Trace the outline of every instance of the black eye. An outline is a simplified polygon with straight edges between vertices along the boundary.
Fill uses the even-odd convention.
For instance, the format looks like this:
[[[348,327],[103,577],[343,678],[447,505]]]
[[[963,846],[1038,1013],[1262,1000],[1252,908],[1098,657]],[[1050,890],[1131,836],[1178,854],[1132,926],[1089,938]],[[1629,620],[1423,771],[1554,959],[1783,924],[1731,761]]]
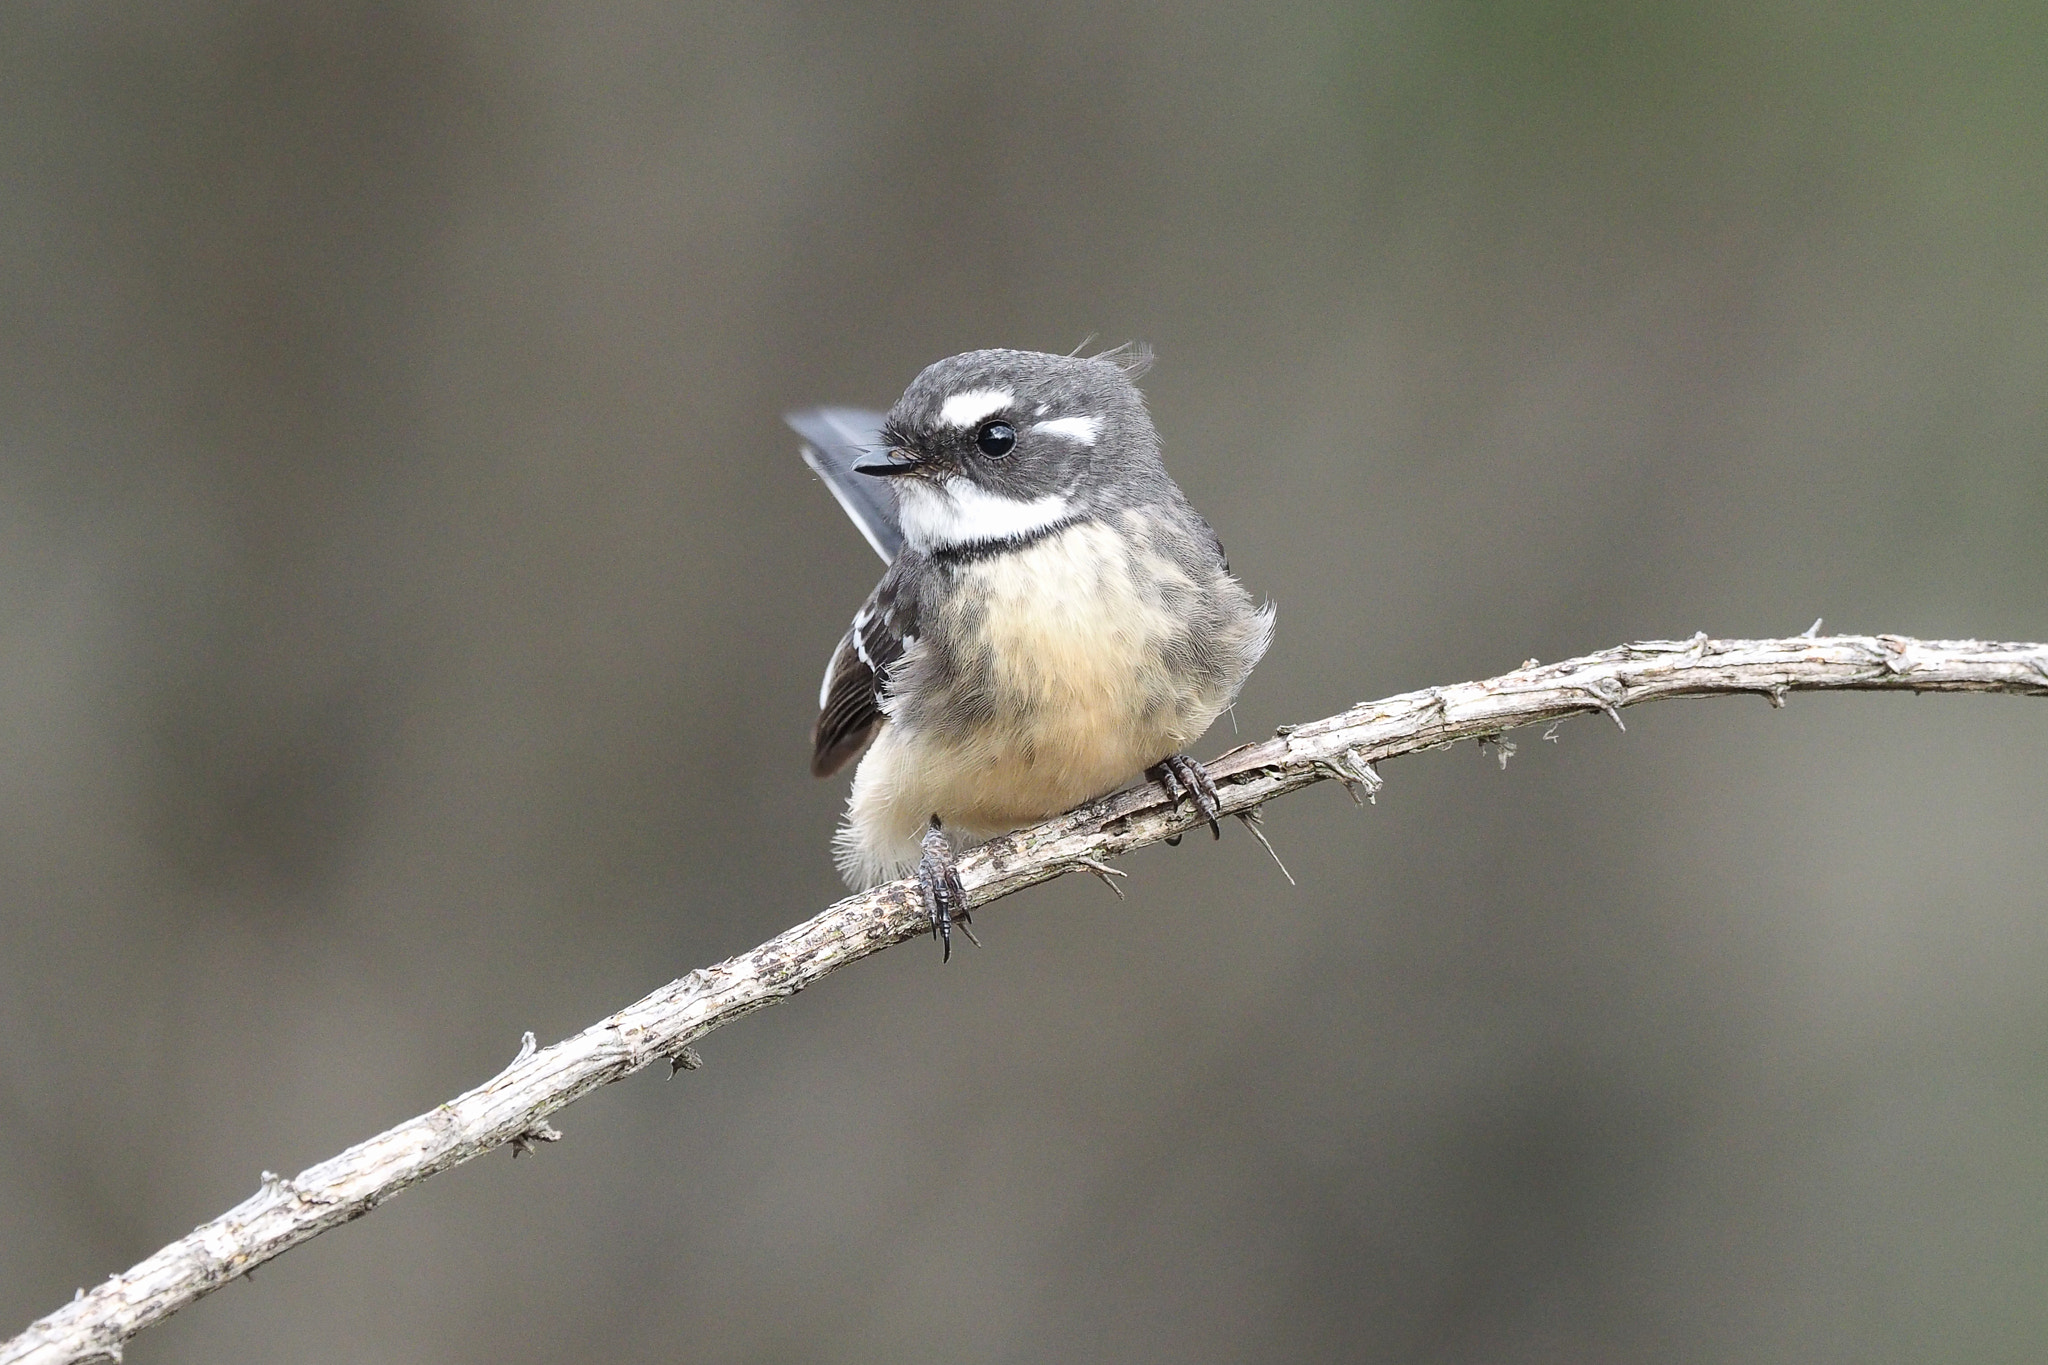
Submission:
[[[992,458],[1000,458],[1009,454],[1016,444],[1016,433],[1010,424],[1000,421],[990,421],[981,425],[976,434],[976,445],[982,453]]]

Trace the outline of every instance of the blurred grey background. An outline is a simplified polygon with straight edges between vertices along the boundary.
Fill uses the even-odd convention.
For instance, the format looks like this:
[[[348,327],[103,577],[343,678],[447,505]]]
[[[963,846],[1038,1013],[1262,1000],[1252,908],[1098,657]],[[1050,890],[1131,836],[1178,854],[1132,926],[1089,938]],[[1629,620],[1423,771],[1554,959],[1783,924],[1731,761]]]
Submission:
[[[887,404],[924,363],[962,348],[1150,341],[1161,359],[1147,386],[1175,471],[1281,626],[1237,713],[1247,735],[1370,697],[1649,637],[1837,630],[2048,638],[2048,12],[2037,6],[1450,4],[838,6],[800,3],[6,5],[0,24],[0,1336],[250,1193],[489,1076],[530,1028],[552,1041],[684,971],[760,941],[839,895],[825,847],[844,789],[805,775],[817,675],[880,565],[797,459],[780,413],[816,401]],[[2026,1361],[2048,1352],[2048,708],[2027,700],[1843,696],[1673,704],[1531,736],[1506,772],[1469,747],[1393,763],[1375,809],[1318,788],[1268,812],[1296,890],[1242,831],[1132,857],[1129,901],[1073,878],[989,910],[964,960],[913,943],[707,1041],[703,1072],[618,1085],[561,1115],[564,1144],[451,1172],[146,1333],[130,1361]]]

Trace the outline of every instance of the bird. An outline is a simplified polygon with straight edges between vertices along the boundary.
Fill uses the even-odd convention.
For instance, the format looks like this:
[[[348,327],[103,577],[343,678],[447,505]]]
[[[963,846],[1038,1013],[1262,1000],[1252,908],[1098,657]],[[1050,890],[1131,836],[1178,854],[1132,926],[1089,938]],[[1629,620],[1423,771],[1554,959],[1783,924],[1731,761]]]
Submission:
[[[1187,801],[1220,838],[1218,795],[1205,768],[1185,752],[1233,702],[1272,639],[1275,615],[1232,575],[1221,541],[1165,470],[1159,437],[1136,382],[1150,365],[1150,350],[1130,345],[1087,357],[1005,349],[974,350],[927,365],[885,415],[846,407],[788,413],[808,462],[888,566],[829,658],[813,729],[811,772],[824,778],[859,760],[833,850],[838,870],[855,890],[914,874],[945,959],[956,922],[972,937],[954,855],[960,849],[1069,810],[1148,775],[1177,807]]]

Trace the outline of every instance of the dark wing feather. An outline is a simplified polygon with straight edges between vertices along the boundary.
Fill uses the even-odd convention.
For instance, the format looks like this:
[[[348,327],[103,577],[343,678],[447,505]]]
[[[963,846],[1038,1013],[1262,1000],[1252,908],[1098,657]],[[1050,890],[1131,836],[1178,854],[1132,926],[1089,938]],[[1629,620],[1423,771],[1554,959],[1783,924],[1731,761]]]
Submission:
[[[881,703],[890,670],[916,635],[908,604],[896,593],[896,575],[885,575],[855,618],[828,666],[820,701],[821,710],[814,729],[813,775],[823,777],[833,774],[863,750],[884,717]]]
[[[893,561],[902,544],[895,497],[888,480],[854,473],[853,464],[884,449],[882,414],[860,409],[825,407],[786,414],[785,420],[805,441],[801,454],[807,465],[819,475],[850,518],[885,562]]]

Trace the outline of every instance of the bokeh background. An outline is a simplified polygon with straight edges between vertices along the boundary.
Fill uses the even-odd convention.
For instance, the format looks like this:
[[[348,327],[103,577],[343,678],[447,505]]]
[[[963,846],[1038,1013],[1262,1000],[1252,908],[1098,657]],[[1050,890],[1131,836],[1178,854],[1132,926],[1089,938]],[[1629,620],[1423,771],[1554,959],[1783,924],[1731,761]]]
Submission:
[[[529,1028],[548,1041],[817,910],[839,893],[825,848],[844,790],[804,772],[818,672],[880,565],[803,467],[779,414],[819,400],[885,405],[925,362],[976,345],[1155,344],[1149,393],[1175,471],[1281,626],[1237,713],[1247,735],[1370,697],[1649,637],[1845,631],[2048,638],[2048,11],[2037,6],[1474,4],[343,4],[5,5],[0,20],[0,1335],[252,1192],[494,1073]],[[146,1333],[130,1361],[2021,1361],[2048,1352],[2048,708],[2028,700],[1838,696],[1678,703],[1529,736],[1505,772],[1470,746],[1393,763],[1376,808],[1319,788],[1269,810],[1295,889],[1242,831],[1132,856],[1129,901],[1075,878],[992,908],[964,960],[909,944],[707,1041],[705,1071],[620,1084],[562,1114],[563,1144],[450,1172]]]

